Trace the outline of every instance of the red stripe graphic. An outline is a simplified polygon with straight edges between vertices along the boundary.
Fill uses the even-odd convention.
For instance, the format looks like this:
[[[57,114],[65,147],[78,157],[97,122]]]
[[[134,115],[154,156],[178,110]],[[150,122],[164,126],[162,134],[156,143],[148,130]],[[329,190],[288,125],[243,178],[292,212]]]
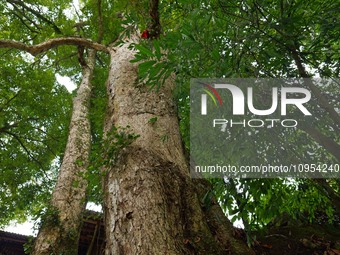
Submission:
[[[216,90],[217,89],[215,89],[211,86],[208,84],[201,83],[203,84],[203,85],[207,87],[210,91],[212,91],[217,98],[219,102],[219,103],[221,106],[223,102],[222,101],[220,96]]]

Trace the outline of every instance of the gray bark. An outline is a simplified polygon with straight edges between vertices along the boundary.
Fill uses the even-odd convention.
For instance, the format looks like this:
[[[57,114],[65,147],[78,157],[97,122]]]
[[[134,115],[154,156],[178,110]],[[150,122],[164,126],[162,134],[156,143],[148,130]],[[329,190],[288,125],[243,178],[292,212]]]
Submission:
[[[33,255],[57,254],[72,255],[77,254],[79,234],[80,230],[82,215],[85,205],[87,182],[84,176],[86,173],[89,157],[91,141],[89,114],[90,99],[92,88],[91,80],[95,61],[95,51],[90,50],[87,66],[83,66],[83,78],[73,102],[73,108],[69,131],[68,140],[63,160],[56,185],[53,192],[51,202],[52,214],[51,212],[43,223],[33,247]]]
[[[106,173],[104,187],[104,205],[106,236],[106,255],[122,254],[206,254],[254,254],[245,244],[233,237],[231,224],[215,201],[210,208],[204,209],[200,202],[206,191],[207,186],[204,180],[193,181],[190,177],[188,165],[184,156],[176,111],[172,98],[172,92],[174,85],[173,77],[168,79],[159,91],[151,91],[143,84],[138,84],[137,73],[137,65],[129,62],[134,57],[134,52],[128,48],[128,42],[121,47],[110,50],[111,62],[109,77],[107,84],[109,99],[109,106],[105,129],[106,134],[111,130],[112,126],[121,127],[130,126],[132,131],[141,136],[126,148],[121,151],[115,163],[105,168]],[[156,123],[150,123],[150,118],[157,118]]]

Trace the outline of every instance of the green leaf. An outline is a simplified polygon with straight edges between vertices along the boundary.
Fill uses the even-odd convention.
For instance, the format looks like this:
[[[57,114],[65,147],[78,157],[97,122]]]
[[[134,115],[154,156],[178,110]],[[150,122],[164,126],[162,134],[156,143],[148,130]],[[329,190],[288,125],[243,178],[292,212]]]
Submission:
[[[154,118],[150,118],[148,122],[148,123],[153,124],[155,124],[157,122],[158,118],[159,117],[152,117]]]
[[[152,51],[148,48],[140,44],[135,44],[134,46],[139,52],[140,53],[146,57],[153,57],[154,55]]]
[[[153,43],[153,45],[155,49],[155,55],[158,61],[160,61],[162,56],[161,51],[160,43],[159,40],[154,40]]]
[[[139,64],[138,69],[139,67],[139,75],[143,77],[147,75],[150,70],[156,62],[155,60],[151,60],[149,61],[143,62]]]

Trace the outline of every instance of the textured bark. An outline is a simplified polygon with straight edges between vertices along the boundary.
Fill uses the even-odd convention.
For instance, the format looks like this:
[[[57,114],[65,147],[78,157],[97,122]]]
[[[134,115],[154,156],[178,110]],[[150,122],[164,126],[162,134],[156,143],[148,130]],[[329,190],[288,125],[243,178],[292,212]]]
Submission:
[[[128,43],[119,48],[111,49],[111,63],[108,84],[109,106],[105,129],[106,134],[110,131],[113,125],[117,127],[125,127],[129,125],[134,133],[141,136],[121,152],[114,165],[107,166],[104,186],[105,222],[107,242],[105,254],[147,254],[241,254],[254,254],[245,244],[233,237],[231,224],[223,214],[219,206],[214,202],[210,208],[203,209],[200,200],[206,192],[206,182],[202,180],[193,181],[189,175],[188,165],[184,156],[176,113],[172,98],[173,80],[169,78],[158,93],[154,91],[150,92],[148,87],[143,84],[139,84],[137,78],[137,66],[129,62],[133,57],[134,52],[128,48]],[[158,118],[154,124],[150,122],[150,118]]]
[[[43,223],[33,248],[33,255],[57,254],[70,255],[77,254],[79,236],[82,214],[85,207],[85,198],[87,185],[87,181],[84,177],[87,168],[91,142],[89,114],[90,99],[92,87],[91,80],[95,59],[95,51],[91,50],[87,66],[83,66],[83,78],[73,102],[73,109],[68,140],[63,160],[56,185],[52,195],[51,204],[52,211],[55,210]]]

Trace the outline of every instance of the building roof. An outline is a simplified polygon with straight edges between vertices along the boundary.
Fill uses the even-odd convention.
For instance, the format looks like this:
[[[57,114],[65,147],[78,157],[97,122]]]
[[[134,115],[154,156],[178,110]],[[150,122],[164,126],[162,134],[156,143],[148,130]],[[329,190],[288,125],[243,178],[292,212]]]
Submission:
[[[92,250],[90,254],[93,255],[101,254],[104,247],[105,238],[104,231],[104,226],[102,218],[102,214],[94,211],[86,210],[84,214],[83,220],[78,247],[78,255],[86,255],[88,250],[90,249]],[[24,248],[24,244],[28,242],[31,237],[28,236],[4,231],[0,231],[0,255],[25,255]]]
[[[24,251],[24,247],[23,245],[28,242],[29,237],[27,236],[22,235],[9,232],[1,231],[0,232],[0,255],[25,255]]]

